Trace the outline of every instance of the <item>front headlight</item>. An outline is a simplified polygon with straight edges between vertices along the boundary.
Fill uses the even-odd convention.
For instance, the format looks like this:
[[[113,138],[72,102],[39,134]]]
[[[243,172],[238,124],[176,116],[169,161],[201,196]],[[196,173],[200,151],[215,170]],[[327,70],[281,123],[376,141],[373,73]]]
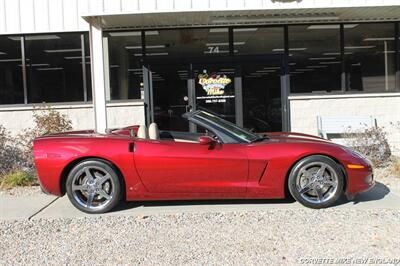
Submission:
[[[347,149],[353,156],[366,160],[368,159],[362,154],[349,148],[350,149]]]
[[[361,159],[369,165],[372,166],[372,162],[364,155],[359,152],[354,150],[350,148],[346,148],[346,152],[347,151],[353,156],[357,158]]]

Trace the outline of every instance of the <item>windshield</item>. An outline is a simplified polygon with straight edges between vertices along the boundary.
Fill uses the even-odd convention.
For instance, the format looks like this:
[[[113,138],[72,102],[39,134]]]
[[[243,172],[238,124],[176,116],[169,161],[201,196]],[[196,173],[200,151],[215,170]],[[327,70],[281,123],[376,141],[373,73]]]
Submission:
[[[196,114],[196,116],[208,121],[219,126],[220,128],[229,132],[234,135],[238,138],[246,142],[252,142],[261,138],[261,137],[244,129],[239,127],[234,124],[219,117],[214,115],[207,112],[201,111]]]

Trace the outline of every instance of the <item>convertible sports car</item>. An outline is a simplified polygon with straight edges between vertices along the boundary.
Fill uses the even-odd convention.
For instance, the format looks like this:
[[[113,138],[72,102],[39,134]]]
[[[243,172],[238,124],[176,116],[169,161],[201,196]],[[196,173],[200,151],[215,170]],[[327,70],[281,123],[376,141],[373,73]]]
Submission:
[[[371,188],[374,184],[371,164],[361,155],[348,148],[314,136],[296,133],[277,133],[255,134],[205,111],[195,111],[184,114],[184,118],[197,125],[199,133],[159,131],[155,123],[151,124],[148,129],[144,126],[133,126],[121,129],[111,130],[106,134],[98,134],[93,131],[78,131],[39,137],[34,142],[34,155],[41,185],[45,192],[57,195],[67,194],[72,204],[82,211],[90,213],[102,213],[111,210],[122,199],[130,201],[141,200],[220,199],[279,199],[291,196],[303,205],[313,208],[323,208],[333,205],[343,193],[348,197]]]

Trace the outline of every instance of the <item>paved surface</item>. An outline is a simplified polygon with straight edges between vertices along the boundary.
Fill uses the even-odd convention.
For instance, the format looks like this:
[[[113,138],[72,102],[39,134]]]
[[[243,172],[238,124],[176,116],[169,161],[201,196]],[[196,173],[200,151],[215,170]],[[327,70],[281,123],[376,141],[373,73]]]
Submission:
[[[149,215],[154,214],[187,213],[216,212],[221,211],[245,211],[279,209],[288,209],[305,208],[298,203],[286,200],[221,200],[219,201],[169,201],[147,202],[131,202],[121,204],[117,209],[112,212],[105,214],[106,216],[127,215]],[[59,198],[43,194],[38,194],[25,197],[0,196],[0,219],[4,220],[25,219],[56,218],[68,218],[94,216],[83,213],[73,207],[66,196]],[[384,184],[378,183],[375,187],[369,191],[359,195],[352,201],[342,200],[335,208],[370,209],[400,209],[400,193],[390,191]]]
[[[8,196],[0,195],[0,219],[6,220],[23,219],[29,219],[33,217],[41,211],[53,203],[59,198],[51,196],[44,194],[38,194],[40,195],[22,197]]]

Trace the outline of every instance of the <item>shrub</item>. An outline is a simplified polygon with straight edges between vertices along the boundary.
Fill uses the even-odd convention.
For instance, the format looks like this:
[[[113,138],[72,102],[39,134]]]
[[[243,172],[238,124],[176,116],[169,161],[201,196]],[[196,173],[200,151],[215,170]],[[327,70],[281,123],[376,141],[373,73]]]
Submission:
[[[399,178],[400,178],[400,158],[393,158],[393,159],[389,167],[390,172],[392,176]]]
[[[66,116],[49,107],[44,107],[33,110],[33,117],[35,125],[33,128],[27,128],[14,139],[4,127],[0,125],[0,180],[1,186],[15,186],[32,185],[36,176],[34,168],[33,145],[33,140],[37,137],[49,134],[57,133],[70,130],[72,129],[71,120]]]
[[[36,182],[33,176],[26,172],[21,170],[16,171],[8,174],[2,177],[1,185],[0,186],[3,187],[27,186],[32,185]]]
[[[38,137],[45,135],[63,132],[67,131],[72,129],[72,121],[65,115],[61,114],[57,111],[49,107],[44,107],[42,108],[38,108],[33,111],[33,117],[35,125],[33,128],[29,128],[25,129],[22,133],[18,135],[18,143],[20,147],[23,152],[23,156],[27,167],[34,170],[33,145],[33,140]]]
[[[346,145],[350,147],[364,155],[377,167],[381,167],[387,165],[388,162],[391,155],[391,151],[386,137],[386,133],[383,127],[374,127],[359,131],[352,131],[351,128],[344,134]]]
[[[18,147],[16,142],[11,136],[9,132],[0,124],[0,177],[5,175],[11,172],[24,166],[24,160],[22,152]]]

